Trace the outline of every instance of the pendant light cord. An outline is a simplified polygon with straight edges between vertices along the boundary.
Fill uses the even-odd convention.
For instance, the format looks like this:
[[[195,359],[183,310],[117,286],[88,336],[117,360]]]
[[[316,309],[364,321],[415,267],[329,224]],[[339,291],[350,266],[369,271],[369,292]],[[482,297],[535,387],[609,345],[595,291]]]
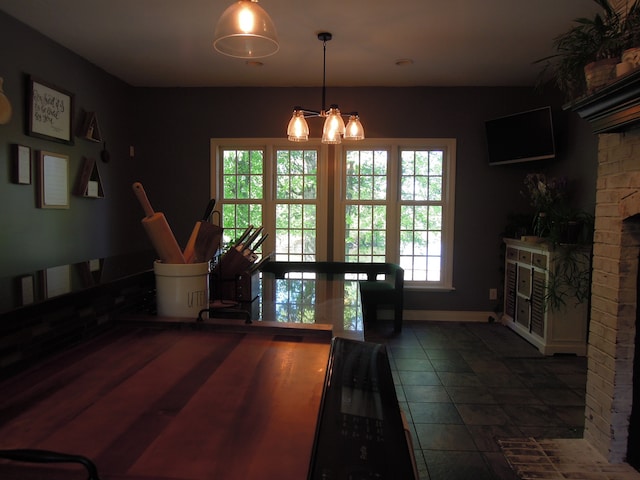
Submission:
[[[326,88],[325,84],[326,80],[326,46],[327,40],[325,39],[327,38],[323,39],[323,73],[322,96],[322,111],[325,112],[326,110]]]

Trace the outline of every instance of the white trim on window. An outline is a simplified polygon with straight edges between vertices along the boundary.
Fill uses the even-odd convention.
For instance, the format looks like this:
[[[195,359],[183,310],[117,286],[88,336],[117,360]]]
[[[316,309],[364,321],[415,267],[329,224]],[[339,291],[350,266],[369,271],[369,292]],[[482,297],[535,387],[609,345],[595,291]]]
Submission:
[[[339,183],[336,188],[334,211],[334,251],[336,260],[344,260],[344,239],[346,235],[344,217],[345,208],[346,156],[348,150],[380,150],[387,151],[389,155],[387,199],[384,203],[388,206],[387,215],[387,227],[388,231],[386,249],[387,261],[399,264],[400,238],[400,209],[401,205],[399,188],[401,176],[400,171],[400,151],[405,150],[429,150],[442,149],[444,153],[443,166],[442,219],[443,223],[442,234],[441,277],[439,281],[405,281],[405,287],[412,289],[424,289],[453,290],[453,251],[455,204],[456,138],[435,138],[433,139],[368,139],[357,142],[342,143],[336,149],[336,171],[340,172]]]
[[[222,199],[220,176],[221,164],[218,160],[224,149],[263,149],[265,153],[265,175],[263,209],[265,232],[273,232],[275,228],[275,184],[277,171],[274,167],[277,150],[301,150],[316,149],[318,153],[318,233],[326,232],[326,241],[322,241],[320,235],[317,247],[317,260],[330,260],[340,261],[344,259],[345,224],[344,219],[344,198],[346,167],[346,151],[350,149],[385,150],[389,154],[387,199],[387,240],[386,249],[387,261],[399,263],[400,227],[400,152],[404,149],[416,150],[425,149],[442,149],[444,153],[443,166],[442,219],[443,223],[442,234],[441,277],[439,282],[405,281],[405,287],[411,289],[453,290],[453,253],[455,198],[456,152],[456,138],[418,139],[368,139],[358,142],[345,142],[339,145],[325,145],[316,140],[297,144],[280,138],[273,139],[265,138],[260,139],[228,138],[224,139],[210,139],[211,197]],[[263,251],[267,253],[275,249],[274,239],[271,235],[263,246]]]

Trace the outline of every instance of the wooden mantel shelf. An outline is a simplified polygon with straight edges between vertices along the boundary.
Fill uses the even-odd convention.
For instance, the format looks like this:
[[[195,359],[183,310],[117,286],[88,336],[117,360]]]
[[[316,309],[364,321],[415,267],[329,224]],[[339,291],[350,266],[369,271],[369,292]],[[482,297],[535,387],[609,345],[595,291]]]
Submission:
[[[565,111],[569,109],[576,112],[591,124],[593,131],[597,134],[602,133],[621,132],[629,129],[633,126],[640,123],[640,69],[636,70],[619,78],[592,94],[581,98],[564,106]]]

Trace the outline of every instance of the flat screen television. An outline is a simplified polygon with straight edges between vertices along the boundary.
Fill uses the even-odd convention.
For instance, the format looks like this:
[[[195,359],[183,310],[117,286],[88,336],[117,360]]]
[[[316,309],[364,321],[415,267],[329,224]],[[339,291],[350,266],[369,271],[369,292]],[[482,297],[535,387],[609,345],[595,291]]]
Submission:
[[[486,121],[485,125],[489,165],[495,165],[555,158],[555,145],[551,107],[547,106]]]

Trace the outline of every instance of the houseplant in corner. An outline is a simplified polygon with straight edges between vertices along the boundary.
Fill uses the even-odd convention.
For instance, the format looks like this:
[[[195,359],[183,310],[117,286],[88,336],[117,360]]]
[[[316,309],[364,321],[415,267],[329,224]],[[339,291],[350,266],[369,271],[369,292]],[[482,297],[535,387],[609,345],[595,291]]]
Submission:
[[[556,37],[552,43],[556,53],[534,62],[545,64],[540,76],[540,81],[545,80],[548,73],[552,75],[556,86],[564,93],[568,100],[574,99],[605,84],[615,77],[615,68],[620,58],[622,46],[622,18],[611,5],[609,0],[593,0],[602,8],[602,12],[598,13],[592,18],[580,18],[574,19],[574,25],[566,32]]]
[[[534,213],[532,229],[535,236],[544,238],[548,238],[554,228],[555,213],[560,210],[565,202],[567,193],[567,178],[548,178],[544,173],[530,173],[525,176],[524,183],[527,192],[521,192],[524,196],[528,197],[531,205],[534,209]]]
[[[570,207],[569,182],[566,178],[551,178],[542,173],[531,173],[525,176],[524,183],[527,191],[522,193],[529,197],[530,203],[535,208],[533,231],[556,253],[553,267],[549,271],[544,296],[546,305],[553,310],[559,310],[566,306],[566,302],[571,298],[577,304],[587,301],[590,295],[591,271],[589,267],[591,260],[591,247],[593,228],[593,215]]]

